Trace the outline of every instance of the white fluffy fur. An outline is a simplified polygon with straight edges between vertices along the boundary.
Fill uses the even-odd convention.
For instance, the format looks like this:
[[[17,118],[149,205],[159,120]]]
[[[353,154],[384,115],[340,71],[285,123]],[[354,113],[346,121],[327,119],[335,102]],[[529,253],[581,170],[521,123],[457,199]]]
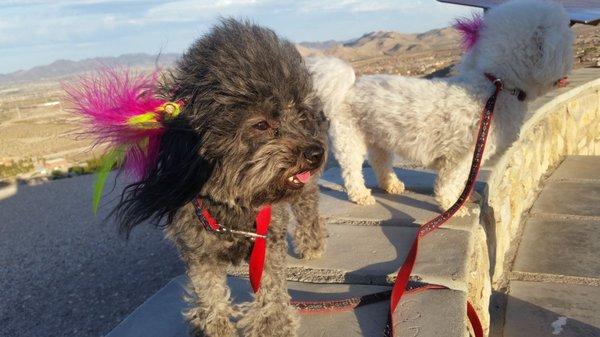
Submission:
[[[527,103],[550,90],[556,81],[567,75],[572,66],[572,46],[574,37],[569,25],[569,16],[559,4],[549,1],[512,1],[486,12],[478,41],[472,49],[466,53],[458,67],[459,75],[451,78],[431,80],[390,75],[364,76],[356,80],[352,67],[341,60],[333,58],[308,59],[308,65],[314,77],[315,87],[324,104],[324,111],[331,123],[330,134],[334,155],[340,164],[344,181],[350,200],[360,204],[371,204],[375,202],[370,190],[366,188],[362,174],[362,165],[366,155],[377,176],[380,187],[390,193],[402,193],[405,187],[392,170],[393,154],[416,161],[424,166],[435,169],[439,172],[435,185],[435,196],[442,209],[446,209],[454,203],[462,190],[468,173],[481,113],[486,100],[494,91],[493,85],[483,74],[490,73],[502,79],[506,88],[520,88],[526,92],[528,98],[523,103],[505,91],[499,95],[484,158],[504,149],[516,139],[527,110]]]

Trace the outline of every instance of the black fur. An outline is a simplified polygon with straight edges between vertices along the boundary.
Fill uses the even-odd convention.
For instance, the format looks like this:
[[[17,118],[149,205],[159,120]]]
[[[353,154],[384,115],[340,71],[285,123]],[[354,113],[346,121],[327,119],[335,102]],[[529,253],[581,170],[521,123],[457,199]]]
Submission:
[[[302,170],[319,168],[321,160],[315,165],[298,159],[303,157],[302,153],[312,146],[324,148],[323,130],[326,126],[324,117],[319,108],[319,102],[313,95],[308,73],[299,54],[290,42],[278,39],[275,33],[262,27],[227,19],[192,45],[179,62],[173,74],[171,99],[186,102],[179,118],[172,122],[162,139],[157,164],[142,181],[128,186],[116,211],[122,232],[128,233],[135,226],[149,219],[156,223],[166,216],[169,223],[176,211],[198,195],[226,204],[252,208],[293,196],[296,192],[284,186],[283,179]],[[252,125],[263,119],[269,121],[274,127],[264,132],[257,132]]]
[[[290,204],[298,223],[294,235],[298,256],[313,259],[323,253],[325,241],[325,225],[318,215],[318,190],[316,182],[326,159],[326,121],[312,90],[312,81],[300,55],[292,43],[279,39],[271,30],[229,19],[223,21],[208,34],[196,42],[183,56],[173,74],[170,100],[184,100],[184,107],[179,117],[169,123],[161,142],[157,163],[142,181],[126,188],[115,211],[122,231],[128,233],[135,226],[149,219],[157,223],[165,218],[165,235],[175,242],[186,265],[190,282],[191,304],[186,313],[194,334],[207,337],[235,337],[239,327],[247,337],[271,336],[292,337],[296,335],[297,322],[294,311],[289,304],[285,278],[286,236]],[[204,205],[219,223],[232,229],[254,232],[254,220],[259,208],[266,204],[272,205],[273,214],[267,242],[267,256],[261,287],[250,307],[251,314],[242,316],[235,327],[229,317],[237,316],[231,304],[226,283],[226,266],[238,264],[249,256],[252,241],[245,237],[231,234],[219,235],[206,230],[199,224],[190,201],[201,196]],[[305,171],[312,172],[312,179],[305,185],[287,179]]]

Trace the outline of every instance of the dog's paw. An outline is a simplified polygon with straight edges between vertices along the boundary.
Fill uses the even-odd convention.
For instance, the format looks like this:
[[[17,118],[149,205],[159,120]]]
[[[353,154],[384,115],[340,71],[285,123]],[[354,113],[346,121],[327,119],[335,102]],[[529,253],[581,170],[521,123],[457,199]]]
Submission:
[[[359,205],[374,205],[376,202],[375,198],[371,195],[371,191],[368,189],[363,189],[365,190],[355,191],[349,191],[348,194],[349,199],[353,202]]]
[[[462,206],[455,214],[454,216],[457,217],[464,217],[470,215],[469,210],[466,206]]]
[[[388,193],[391,194],[400,194],[404,193],[405,189],[405,186],[403,182],[397,179],[393,179],[395,180],[391,180],[382,186],[380,187],[383,189]]]
[[[454,215],[456,217],[462,217],[467,216],[471,213],[469,213],[468,207],[467,207],[463,205]],[[450,204],[446,203],[445,206],[441,204],[440,205],[440,209],[443,213],[444,212],[450,208],[453,204],[453,203]]]
[[[300,259],[309,260],[321,258],[325,250],[325,244],[323,243],[324,244],[313,246],[307,246],[301,247],[297,246],[295,250],[296,253]]]
[[[248,337],[297,337],[298,319],[292,308],[289,305],[273,304],[260,309],[255,307],[250,310],[246,316],[240,320],[239,324],[243,332],[243,336]]]
[[[207,322],[202,322],[198,324],[194,324],[194,322],[191,322],[193,327],[193,336],[198,337],[238,337],[237,330],[231,322],[228,317],[216,317]]]

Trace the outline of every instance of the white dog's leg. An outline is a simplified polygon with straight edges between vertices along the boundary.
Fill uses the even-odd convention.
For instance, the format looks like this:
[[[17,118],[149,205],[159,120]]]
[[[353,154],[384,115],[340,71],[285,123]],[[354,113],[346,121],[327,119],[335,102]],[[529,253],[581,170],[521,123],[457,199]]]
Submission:
[[[464,188],[467,179],[471,161],[469,156],[465,156],[458,161],[445,160],[443,164],[440,167],[434,188],[435,198],[439,205],[442,211],[444,211],[451,207],[457,200]],[[467,209],[463,207],[455,214],[458,216],[463,216],[468,214]]]
[[[405,188],[403,182],[399,180],[394,171],[392,161],[393,155],[384,149],[372,143],[368,145],[369,151],[369,161],[376,175],[380,187],[387,192],[391,194],[400,194],[404,192]]]
[[[371,194],[371,190],[366,188],[362,171],[362,167],[367,151],[362,132],[355,126],[351,119],[340,118],[332,121],[330,128],[330,134],[332,142],[332,149],[335,156],[340,165],[345,187],[350,200],[360,205],[370,205],[375,203],[375,199]]]

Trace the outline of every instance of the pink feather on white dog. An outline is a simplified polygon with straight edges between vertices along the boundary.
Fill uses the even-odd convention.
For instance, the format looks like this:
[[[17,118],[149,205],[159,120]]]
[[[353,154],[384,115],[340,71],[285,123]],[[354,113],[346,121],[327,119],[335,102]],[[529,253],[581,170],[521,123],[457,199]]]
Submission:
[[[472,18],[459,18],[455,20],[454,28],[458,30],[461,35],[461,45],[463,49],[467,51],[471,49],[477,42],[479,38],[479,32],[483,25],[482,15],[478,13],[473,13]]]

